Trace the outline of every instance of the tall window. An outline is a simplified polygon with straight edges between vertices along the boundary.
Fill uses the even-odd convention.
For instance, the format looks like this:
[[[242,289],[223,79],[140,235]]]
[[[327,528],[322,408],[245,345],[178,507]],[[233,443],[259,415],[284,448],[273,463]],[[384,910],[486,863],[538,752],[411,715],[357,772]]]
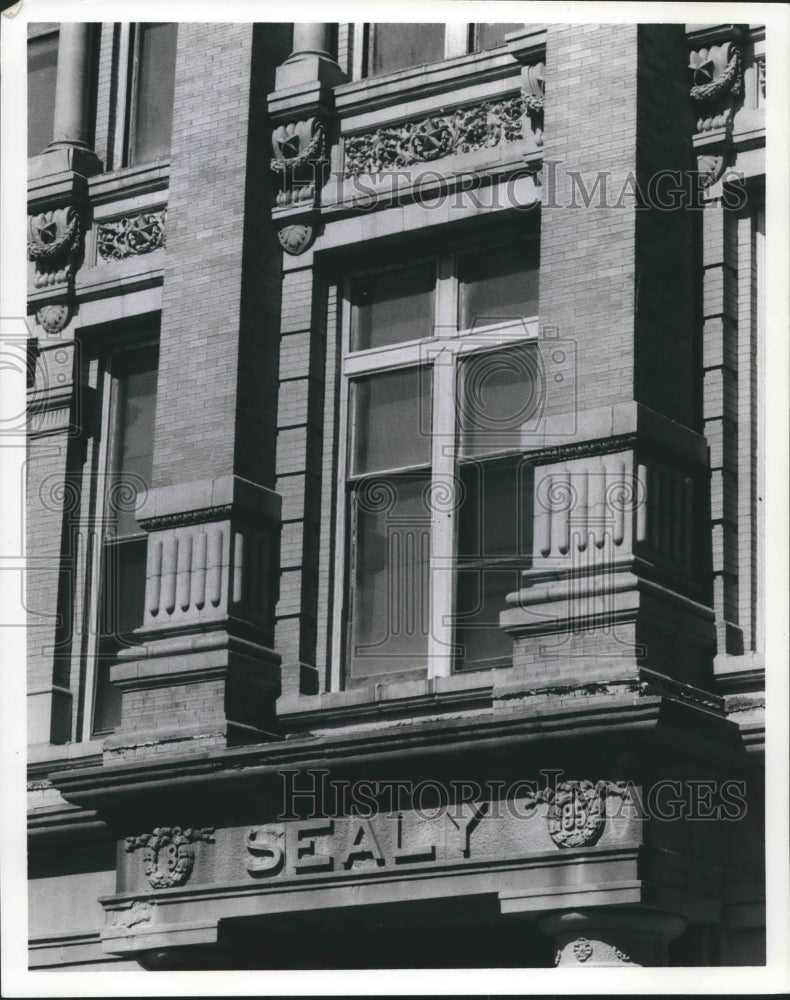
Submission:
[[[104,489],[101,499],[105,531],[101,549],[99,616],[94,687],[92,733],[97,734],[113,730],[120,722],[120,694],[110,682],[110,671],[120,649],[132,644],[132,632],[143,623],[146,558],[146,536],[137,524],[134,512],[137,499],[151,484],[157,372],[157,351],[152,347],[116,354],[109,359],[106,374],[105,400],[106,438]]]
[[[143,163],[169,156],[172,130],[177,28],[177,23],[142,23],[134,26],[132,45],[132,73],[129,124],[128,162],[132,164]]]
[[[444,58],[463,55],[471,51],[485,50],[504,43],[506,34],[522,25],[518,24],[501,23],[473,24],[454,22],[449,24],[433,23],[377,23],[368,25],[367,38],[367,76],[376,76],[423,64],[437,62]]]
[[[28,156],[35,156],[43,152],[53,140],[55,96],[57,69],[58,37],[57,25],[31,25],[28,43],[28,147],[27,152]]]
[[[522,459],[526,434],[539,411],[541,382],[534,342],[537,332],[537,244],[532,240],[466,254],[448,253],[399,268],[366,272],[350,278],[345,297],[343,406],[348,417],[342,521],[347,532],[348,565],[344,622],[346,686],[384,675],[411,673],[432,676],[510,662],[510,641],[497,627],[506,594],[516,590],[529,546],[530,471]]]

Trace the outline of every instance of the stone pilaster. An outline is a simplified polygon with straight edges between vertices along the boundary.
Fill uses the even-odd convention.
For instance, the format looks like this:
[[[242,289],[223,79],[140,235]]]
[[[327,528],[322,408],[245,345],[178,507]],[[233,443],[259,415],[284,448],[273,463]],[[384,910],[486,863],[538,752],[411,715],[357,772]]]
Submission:
[[[259,137],[267,130],[265,98],[288,42],[283,26],[183,24],[179,26],[168,208],[168,241],[162,305],[152,485],[137,511],[139,524],[149,533],[144,623],[137,634],[140,646],[127,650],[111,676],[122,692],[122,723],[105,748],[107,760],[263,740],[272,732],[274,700],[279,692],[279,655],[273,651],[273,618],[278,583],[280,499],[274,491],[281,255],[270,220],[271,183]],[[221,114],[205,100],[206,88],[225,96]],[[214,59],[207,66],[203,55],[211,48]]]
[[[541,930],[555,942],[555,966],[562,968],[583,968],[661,966],[667,965],[667,946],[685,928],[685,922],[681,917],[644,908],[619,908],[614,907],[554,913],[544,916],[537,921]]]
[[[273,701],[279,693],[279,657],[272,649],[272,627],[276,587],[280,502],[278,494],[233,475],[149,491],[138,510],[138,521],[149,533],[144,625],[138,632],[141,645],[121,652],[122,663],[112,668],[112,680],[122,692],[122,725],[105,746],[109,758],[139,753],[153,737],[162,745],[197,748],[264,738],[271,723]]]

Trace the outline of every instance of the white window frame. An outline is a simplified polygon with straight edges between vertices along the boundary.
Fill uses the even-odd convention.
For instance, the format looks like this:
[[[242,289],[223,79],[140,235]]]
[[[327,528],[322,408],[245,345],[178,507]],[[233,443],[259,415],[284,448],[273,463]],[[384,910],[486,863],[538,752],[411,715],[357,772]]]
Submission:
[[[469,253],[462,248],[408,261],[410,267],[434,259],[437,263],[434,308],[434,336],[353,352],[351,346],[352,285],[359,277],[396,269],[391,267],[361,269],[349,274],[342,287],[341,320],[339,326],[341,367],[336,508],[337,541],[333,583],[340,598],[334,602],[330,670],[330,690],[341,690],[347,673],[346,627],[349,610],[350,582],[349,483],[365,478],[351,473],[350,382],[355,378],[425,365],[432,367],[432,440],[429,475],[432,482],[452,482],[457,473],[459,452],[456,423],[457,409],[457,365],[462,358],[521,343],[537,343],[540,317],[536,316],[466,329],[459,328],[462,309],[458,262]],[[458,513],[432,510],[429,570],[430,631],[427,655],[427,678],[446,677],[453,672],[457,558]],[[424,467],[415,466],[377,471],[373,475],[396,475]],[[436,585],[440,574],[451,576],[447,587]],[[383,675],[382,679],[397,680],[397,675]]]

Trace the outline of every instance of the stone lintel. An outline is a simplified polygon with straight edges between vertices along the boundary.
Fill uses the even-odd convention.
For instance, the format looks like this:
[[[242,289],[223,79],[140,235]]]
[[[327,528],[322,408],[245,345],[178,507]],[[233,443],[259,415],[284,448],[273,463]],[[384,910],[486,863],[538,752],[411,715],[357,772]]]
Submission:
[[[149,531],[160,530],[167,527],[231,519],[237,516],[258,521],[279,522],[282,501],[275,491],[234,475],[153,488],[142,495],[136,511],[138,523]]]

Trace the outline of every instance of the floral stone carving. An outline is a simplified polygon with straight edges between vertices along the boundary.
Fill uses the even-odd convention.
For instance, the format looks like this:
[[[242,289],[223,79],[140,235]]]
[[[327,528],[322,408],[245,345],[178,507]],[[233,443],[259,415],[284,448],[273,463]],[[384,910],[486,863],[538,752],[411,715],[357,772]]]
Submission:
[[[407,167],[417,163],[433,161],[448,155],[466,153],[524,138],[537,129],[530,124],[532,117],[542,114],[543,104],[539,67],[531,67],[533,71],[530,92],[525,90],[514,96],[452,111],[432,114],[418,121],[378,128],[370,132],[348,137],[345,142],[345,177],[379,173],[385,170]]]
[[[199,841],[213,842],[214,827],[198,829],[175,827],[158,827],[153,832],[126,838],[125,849],[127,853],[134,852],[139,846],[143,848],[144,871],[152,888],[168,888],[182,885],[189,879],[194,863],[194,851],[193,844]]]
[[[79,212],[73,205],[38,213],[29,219],[28,236],[28,259],[36,264],[34,283],[37,288],[66,283],[72,278],[77,266],[82,244],[82,223]]]
[[[157,211],[147,212],[100,224],[97,230],[97,244],[98,256],[104,260],[121,260],[131,256],[146,254],[165,246],[165,234],[166,208]]]
[[[313,117],[305,120],[280,126],[272,134],[274,156],[270,164],[272,170],[281,175],[281,187],[276,199],[278,205],[310,201],[322,181],[323,168],[328,164],[324,126],[317,118]]]
[[[713,46],[709,49],[704,48],[690,53],[689,66],[692,83],[690,95],[699,116],[696,127],[698,131],[707,131],[728,125],[732,117],[734,100],[740,95],[742,79],[740,50],[729,41],[720,46]]]

